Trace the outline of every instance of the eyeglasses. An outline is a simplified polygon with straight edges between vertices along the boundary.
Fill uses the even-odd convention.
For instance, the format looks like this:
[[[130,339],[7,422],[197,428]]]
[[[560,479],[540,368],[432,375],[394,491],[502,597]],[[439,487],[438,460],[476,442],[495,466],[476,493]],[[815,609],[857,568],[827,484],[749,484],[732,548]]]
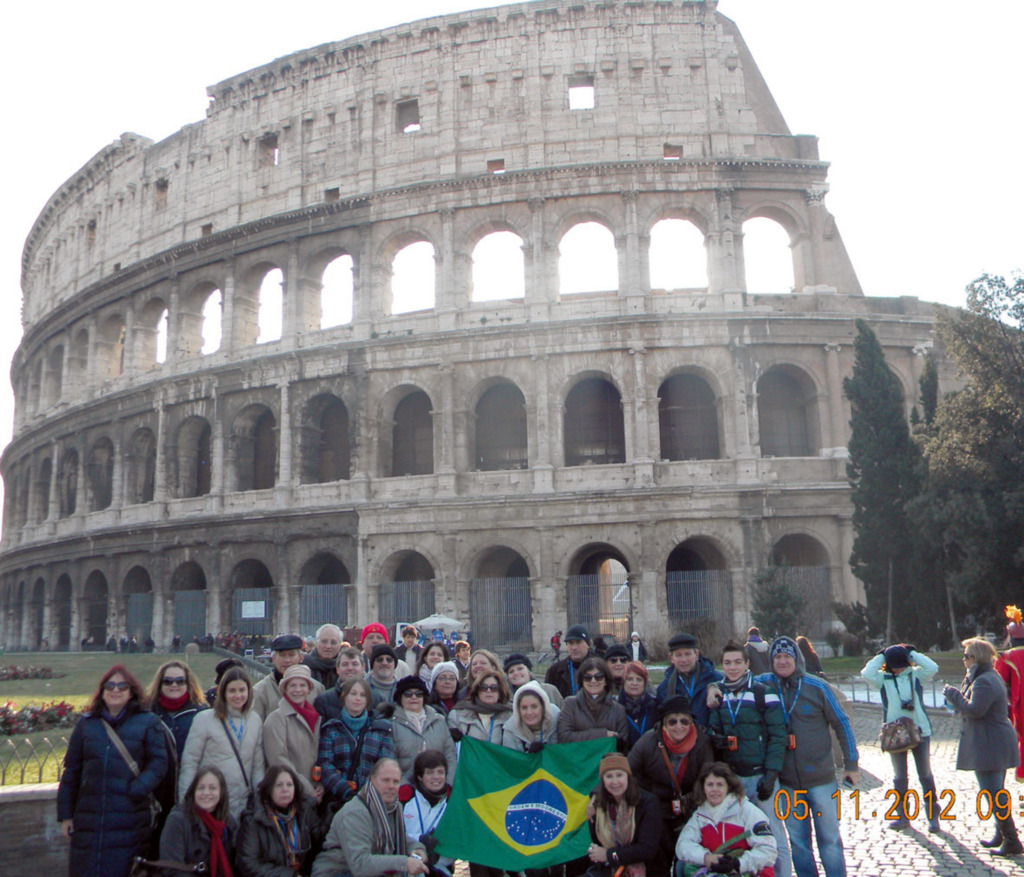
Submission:
[[[104,689],[107,691],[124,691],[129,690],[131,686],[128,682],[123,681],[119,682],[109,681],[104,684]]]
[[[693,724],[692,720],[685,718],[669,718],[665,720],[665,724],[670,727],[675,726],[689,726]]]
[[[486,684],[479,684],[479,690],[481,691],[496,692],[500,690],[500,686],[496,683],[490,683]]]
[[[604,674],[598,673],[588,673],[584,674],[582,678],[584,682],[590,682],[603,681],[605,678]]]
[[[627,657],[619,656],[615,656],[606,659],[606,663],[628,663],[629,659]]]
[[[419,690],[411,690],[403,692],[402,697],[407,697],[420,699],[424,698],[424,693]]]
[[[375,659],[374,663],[394,664],[394,660],[388,656],[382,656]]]
[[[964,653],[962,656],[963,661],[964,660],[971,660],[972,656],[968,653]]]
[[[162,686],[168,687],[182,685],[186,684],[186,677],[164,677],[162,681]]]

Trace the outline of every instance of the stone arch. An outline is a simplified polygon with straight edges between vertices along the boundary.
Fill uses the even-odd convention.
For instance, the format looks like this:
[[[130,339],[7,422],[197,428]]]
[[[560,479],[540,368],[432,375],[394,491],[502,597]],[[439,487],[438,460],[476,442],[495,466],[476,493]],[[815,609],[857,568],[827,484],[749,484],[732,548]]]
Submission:
[[[355,260],[351,254],[339,248],[332,248],[333,257],[322,264],[316,274],[319,286],[319,318],[318,328],[325,329],[351,323],[353,319],[355,291]]]
[[[150,574],[142,565],[135,565],[127,573],[122,583],[122,616],[125,620],[125,629],[129,636],[135,636],[140,646],[144,645],[146,640],[152,637],[153,609],[153,586]]]
[[[136,362],[146,369],[162,364],[166,360],[168,307],[163,298],[156,296],[149,300],[143,308],[134,327]]]
[[[260,256],[255,262],[238,272],[238,278],[232,297],[233,325],[230,329],[235,347],[243,347],[278,339],[262,336],[263,330],[269,327],[272,316],[276,317],[279,332],[283,313],[285,276],[280,264],[273,259]],[[264,284],[268,276],[275,271],[280,271],[280,292],[270,289],[270,285],[276,282],[276,274],[264,290]],[[276,307],[276,313],[270,313]]]
[[[621,394],[613,382],[603,375],[578,376],[565,398],[563,424],[565,466],[624,463],[626,459],[625,433]]]
[[[629,576],[630,562],[625,553],[609,543],[593,542],[580,547],[569,560],[569,574],[566,579],[566,608],[568,624],[584,624],[592,638],[602,634],[612,634],[620,641],[625,641],[631,629],[632,617]]]
[[[816,455],[820,442],[818,395],[813,379],[801,368],[788,364],[779,364],[771,367],[760,376],[757,383],[757,398],[761,453],[765,457],[796,457]]]
[[[231,436],[235,465],[236,490],[241,491],[269,489],[275,487],[277,471],[277,433],[275,416],[267,406],[258,403],[247,406],[234,419]]]
[[[506,545],[492,545],[479,552],[473,562],[473,573],[470,582],[470,620],[476,643],[492,649],[509,650],[532,650],[533,638],[529,563],[522,554]]]
[[[203,496],[210,494],[212,480],[212,429],[210,424],[204,417],[193,415],[185,419],[177,429],[175,445],[175,458],[177,474],[177,496],[183,498]]]
[[[741,219],[741,258],[744,274],[744,289],[754,293],[788,293],[804,286],[802,259],[799,244],[806,236],[807,230],[803,219],[786,204],[778,201],[761,201],[747,208]]]
[[[52,348],[47,358],[47,364],[43,392],[47,404],[52,407],[61,401],[63,390],[64,346],[59,344]]]
[[[417,620],[435,612],[435,566],[425,555],[415,550],[408,549],[395,552],[385,560],[381,567],[382,573],[378,586],[378,619],[391,631],[398,622]]]
[[[80,466],[77,448],[72,447],[65,450],[61,456],[58,476],[60,483],[59,495],[60,507],[59,513],[61,518],[69,517],[77,511],[80,474]]]
[[[71,635],[73,612],[73,586],[70,578],[66,573],[59,576],[54,587],[54,593],[52,605],[53,619],[52,629],[56,635],[56,643],[50,643],[51,647],[61,651],[69,651],[71,644]],[[44,639],[48,636],[44,633],[40,639]]]
[[[392,476],[434,474],[433,406],[429,395],[419,388],[406,387],[407,391],[398,398],[393,411],[389,468],[384,474]]]
[[[698,630],[716,641],[732,634],[732,581],[726,556],[714,540],[706,536],[693,536],[677,544],[669,554],[665,564],[665,587],[669,621],[673,629],[694,633]]]
[[[321,393],[312,398],[307,404],[303,413],[300,455],[300,483],[324,483],[349,479],[351,474],[351,426],[347,407],[341,399],[330,393]]]
[[[706,228],[702,228],[691,219],[670,216],[658,220],[651,226],[649,234],[648,260],[651,289],[671,291],[685,289],[707,289],[709,282],[709,272]]]
[[[420,311],[433,310],[436,302],[436,269],[437,251],[433,241],[425,237],[403,243],[394,251],[388,263],[388,287],[386,312],[390,315],[398,315]]]
[[[321,624],[331,622],[344,629],[347,625],[350,617],[348,602],[352,578],[344,562],[330,551],[318,551],[305,561],[299,572],[300,595],[299,628],[302,635],[312,635]]]
[[[213,353],[221,347],[223,332],[225,328],[222,324],[223,310],[223,298],[221,282],[210,279],[202,279],[195,282],[181,298],[180,313],[178,323],[179,336],[175,341],[184,357]]]
[[[184,643],[203,637],[207,630],[207,580],[203,568],[198,562],[190,560],[181,564],[174,569],[170,579],[170,584],[172,607],[172,635],[178,635]]]
[[[127,503],[132,504],[152,502],[155,496],[156,458],[156,438],[151,429],[144,427],[136,430],[130,438],[128,448],[128,458]]]
[[[113,476],[115,451],[113,443],[109,437],[103,436],[94,442],[90,450],[86,470],[90,501],[90,511],[99,511],[110,507],[113,500]]]
[[[659,414],[660,458],[666,460],[721,459],[721,428],[719,406],[715,392],[702,375],[689,371],[680,371],[666,378],[658,388]]]
[[[96,644],[106,643],[108,636],[109,596],[109,585],[105,574],[100,569],[94,569],[87,577],[83,587],[80,602],[79,615],[83,637]]]
[[[45,457],[40,464],[36,484],[35,523],[43,523],[50,516],[50,494],[53,471],[52,461],[50,457]]]
[[[777,575],[782,576],[795,599],[803,604],[805,630],[791,633],[803,633],[812,639],[821,639],[833,625],[834,617],[831,606],[833,600],[832,573],[832,561],[827,543],[810,534],[801,532],[791,532],[778,538],[772,546],[771,561]]]
[[[523,299],[525,295],[525,276],[526,268],[523,236],[510,223],[496,222],[476,229],[468,242],[470,249],[471,274],[469,288],[471,301],[490,301]]]
[[[124,318],[119,314],[112,314],[105,319],[100,326],[96,344],[95,354],[97,361],[97,374],[104,380],[116,378],[124,373],[125,363],[126,326]]]
[[[473,429],[473,470],[480,471],[524,469],[529,467],[526,401],[521,389],[513,382],[501,379],[492,382],[479,395],[474,408]]]
[[[275,629],[275,583],[270,570],[262,561],[255,558],[247,558],[236,563],[230,574],[225,596],[229,603],[227,617],[231,618],[231,629],[245,635],[271,635]]]
[[[618,264],[618,254],[612,225],[596,218],[581,217],[559,236],[558,251],[559,294],[563,297],[583,293],[605,293],[617,291],[619,287]]]

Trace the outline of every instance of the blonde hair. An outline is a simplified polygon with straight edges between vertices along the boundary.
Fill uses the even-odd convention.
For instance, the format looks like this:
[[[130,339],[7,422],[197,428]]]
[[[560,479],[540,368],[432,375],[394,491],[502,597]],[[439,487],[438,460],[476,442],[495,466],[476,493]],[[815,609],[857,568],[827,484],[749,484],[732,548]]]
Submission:
[[[976,664],[990,664],[994,662],[997,654],[993,645],[985,639],[975,637],[963,640],[961,644],[965,648],[965,653],[971,657]]]

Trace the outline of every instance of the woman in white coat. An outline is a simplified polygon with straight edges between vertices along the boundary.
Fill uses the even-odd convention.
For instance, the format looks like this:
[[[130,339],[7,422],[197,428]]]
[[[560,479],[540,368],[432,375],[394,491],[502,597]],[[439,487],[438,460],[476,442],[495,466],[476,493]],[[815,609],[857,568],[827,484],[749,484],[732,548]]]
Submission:
[[[545,744],[558,743],[557,722],[560,711],[558,707],[552,704],[545,689],[536,681],[530,681],[519,687],[513,697],[512,714],[503,726],[502,745],[520,752],[538,752]]]
[[[221,679],[213,709],[204,711],[196,716],[186,743],[179,775],[179,798],[183,797],[200,766],[215,766],[223,773],[227,783],[231,815],[237,820],[246,806],[250,792],[255,790],[266,772],[262,738],[262,719],[252,709],[252,683],[244,669],[236,667],[230,669]]]

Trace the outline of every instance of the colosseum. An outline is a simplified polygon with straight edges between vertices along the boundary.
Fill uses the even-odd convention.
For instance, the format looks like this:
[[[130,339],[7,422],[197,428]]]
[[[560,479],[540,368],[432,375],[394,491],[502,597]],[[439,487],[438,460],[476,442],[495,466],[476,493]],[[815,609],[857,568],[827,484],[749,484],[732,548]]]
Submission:
[[[433,18],[304,50],[213,85],[207,115],[159,143],[127,133],[95,155],[51,197],[28,234],[23,256],[23,338],[11,367],[16,399],[14,436],[0,463],[6,491],[0,572],[0,644],[75,650],[126,633],[166,643],[219,631],[311,633],[320,622],[411,621],[436,611],[468,621],[477,644],[542,648],[554,630],[580,620],[609,635],[713,624],[719,635],[747,626],[754,574],[776,563],[806,592],[809,631],[819,638],[831,623],[828,600],[852,601],[864,592],[847,565],[854,537],[845,465],[849,415],[841,378],[850,372],[855,318],[874,326],[911,409],[932,339],[933,306],[910,297],[865,297],[826,203],[828,163],[819,158],[816,137],[792,135],[737,28],[710,0],[545,0]],[[781,229],[793,285],[770,293],[748,292],[743,239],[756,220]]]

